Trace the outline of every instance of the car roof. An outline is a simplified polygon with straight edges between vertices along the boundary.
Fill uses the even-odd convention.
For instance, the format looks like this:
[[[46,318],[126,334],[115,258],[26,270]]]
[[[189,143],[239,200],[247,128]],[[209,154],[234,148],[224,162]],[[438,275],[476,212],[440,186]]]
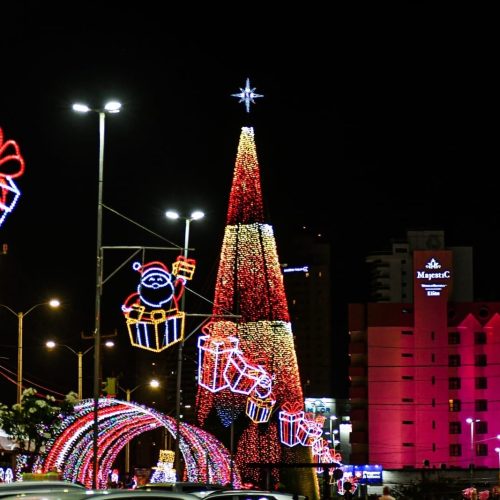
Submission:
[[[12,490],[8,496],[2,497],[2,500],[12,500],[22,497],[23,500],[84,500],[96,497],[100,500],[102,496],[110,500],[125,500],[140,499],[144,500],[148,499],[169,500],[199,500],[199,498],[189,493],[164,491],[160,490],[156,491],[120,489],[109,489],[107,490],[91,490],[79,491],[49,490],[46,492],[42,490],[37,491],[35,490],[18,495]]]
[[[43,493],[60,492],[65,493],[78,491],[76,492],[84,493],[87,491],[85,487],[79,484],[65,481],[50,480],[46,481],[21,481],[10,483],[0,483],[0,497],[14,496],[18,495]]]

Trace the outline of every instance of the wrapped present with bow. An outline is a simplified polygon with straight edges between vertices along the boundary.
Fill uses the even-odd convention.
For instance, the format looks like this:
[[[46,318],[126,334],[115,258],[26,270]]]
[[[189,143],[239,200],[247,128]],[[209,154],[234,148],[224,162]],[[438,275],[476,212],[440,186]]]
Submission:
[[[24,160],[20,152],[19,147],[15,141],[11,140],[4,142],[3,130],[0,127],[0,227],[8,214],[12,212],[21,194],[13,179],[19,177],[24,173],[25,165]]]
[[[180,255],[172,265],[172,274],[178,277],[184,278],[186,280],[192,280],[195,271],[196,263],[195,259],[191,259]]]
[[[312,446],[314,442],[320,438],[323,432],[321,425],[316,421],[306,417],[299,423],[297,432],[297,436],[300,443],[304,446]]]
[[[238,348],[239,340],[235,337],[231,336],[227,337],[213,337],[209,335],[205,335],[198,338],[198,353],[199,357],[198,364],[198,381],[199,385],[214,393],[219,391],[228,387],[229,383],[224,375],[227,366],[232,355]]]
[[[268,422],[271,415],[272,410],[276,402],[276,400],[271,396],[264,399],[259,398],[256,394],[253,394],[247,398],[246,411],[247,416],[255,423],[264,423]]]
[[[303,403],[296,401],[294,402],[287,402],[282,405],[282,409],[279,413],[280,431],[281,442],[290,447],[297,446],[300,442],[298,435],[298,430],[300,422],[304,419]]]

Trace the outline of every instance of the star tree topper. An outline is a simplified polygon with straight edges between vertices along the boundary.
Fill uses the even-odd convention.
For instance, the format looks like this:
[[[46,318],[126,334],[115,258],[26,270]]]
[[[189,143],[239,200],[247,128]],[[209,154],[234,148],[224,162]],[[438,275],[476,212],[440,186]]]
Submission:
[[[263,95],[254,92],[256,88],[250,88],[250,81],[247,77],[245,88],[240,88],[240,93],[235,94],[231,94],[231,96],[240,98],[239,104],[244,101],[247,113],[251,112],[250,111],[250,104],[255,104],[254,99],[263,97]]]

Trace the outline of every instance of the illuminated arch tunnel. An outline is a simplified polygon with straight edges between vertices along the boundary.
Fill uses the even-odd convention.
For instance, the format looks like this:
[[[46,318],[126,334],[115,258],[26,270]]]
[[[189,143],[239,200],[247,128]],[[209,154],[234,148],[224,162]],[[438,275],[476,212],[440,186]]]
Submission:
[[[98,415],[98,440],[99,462],[98,488],[106,488],[107,477],[119,452],[136,436],[159,427],[165,427],[176,439],[176,420],[152,409],[132,402],[127,402],[115,399],[101,398],[99,402]],[[56,469],[62,472],[63,479],[83,484],[88,488],[92,487],[93,479],[94,399],[83,400],[75,406],[75,413],[65,420],[61,431],[47,444],[45,454],[39,458],[38,467],[44,473]],[[179,449],[183,456],[186,467],[187,480],[223,484],[232,483],[237,488],[241,486],[241,479],[238,469],[231,459],[229,451],[213,436],[200,428],[181,422]]]

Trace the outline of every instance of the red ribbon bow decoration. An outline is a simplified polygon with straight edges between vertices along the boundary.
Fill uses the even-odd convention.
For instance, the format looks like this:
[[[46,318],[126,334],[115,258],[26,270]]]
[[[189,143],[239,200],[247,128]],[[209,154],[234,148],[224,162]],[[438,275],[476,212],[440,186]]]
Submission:
[[[18,162],[18,166],[17,171],[11,173],[7,172],[5,173],[0,171],[0,182],[2,182],[1,177],[6,177],[15,178],[21,176],[24,172],[25,167],[25,163],[23,158],[20,152],[20,149],[16,142],[12,140],[9,140],[4,143],[4,138],[3,131],[0,127],[0,166],[10,161]],[[7,154],[4,158],[3,156],[6,152],[10,145],[14,150],[13,154]]]
[[[2,129],[0,127],[0,167],[6,164],[11,168],[5,172],[0,169],[0,225],[1,225],[7,213],[12,210],[20,195],[20,193],[12,179],[20,176],[24,173],[25,163],[20,151],[19,147],[15,141],[9,140],[4,143],[4,137]],[[10,147],[11,151],[7,151]]]

